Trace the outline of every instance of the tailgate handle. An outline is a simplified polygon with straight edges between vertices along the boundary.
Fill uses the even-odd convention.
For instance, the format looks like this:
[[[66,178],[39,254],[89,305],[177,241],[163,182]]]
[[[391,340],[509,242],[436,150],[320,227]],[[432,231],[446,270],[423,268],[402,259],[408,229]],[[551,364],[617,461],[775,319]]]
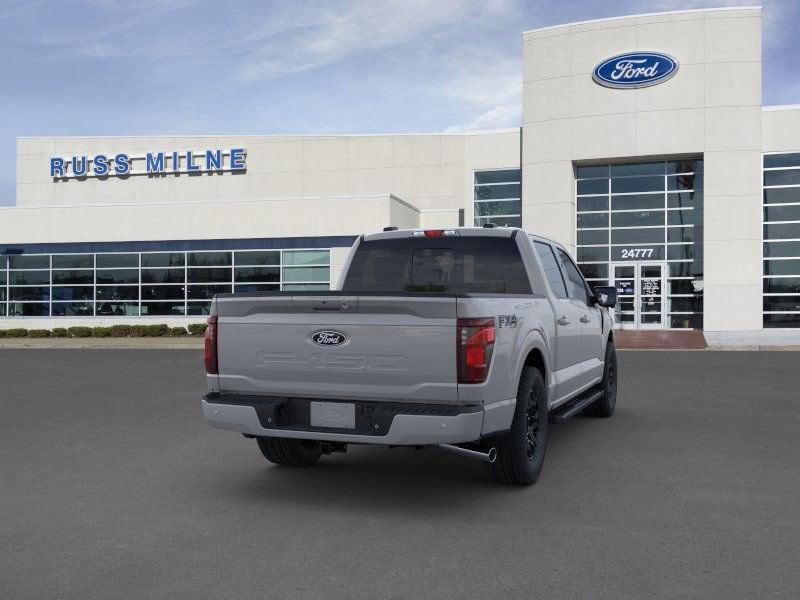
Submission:
[[[327,298],[323,297],[294,297],[293,302],[296,306],[305,308],[306,310],[310,309],[315,312],[346,312],[355,311],[358,306],[358,301],[357,297],[332,297]]]

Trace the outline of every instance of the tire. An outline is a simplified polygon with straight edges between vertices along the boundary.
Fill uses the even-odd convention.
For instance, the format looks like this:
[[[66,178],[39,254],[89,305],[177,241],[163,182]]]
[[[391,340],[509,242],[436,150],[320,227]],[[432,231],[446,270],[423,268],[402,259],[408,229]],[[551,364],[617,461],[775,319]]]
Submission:
[[[542,373],[535,367],[525,367],[521,376],[517,396],[515,413],[510,432],[497,439],[497,460],[493,463],[485,463],[487,471],[494,480],[503,483],[517,485],[531,485],[537,480],[543,466],[546,448],[548,423],[547,412],[547,392]]]
[[[603,396],[587,407],[587,412],[590,416],[604,418],[612,417],[615,409],[617,394],[617,380],[618,376],[616,351],[613,343],[610,339],[606,346],[603,377],[601,385],[604,392]]]
[[[259,449],[267,460],[278,465],[300,467],[307,467],[315,465],[321,456],[320,444],[314,441],[271,437],[258,437],[257,442]]]

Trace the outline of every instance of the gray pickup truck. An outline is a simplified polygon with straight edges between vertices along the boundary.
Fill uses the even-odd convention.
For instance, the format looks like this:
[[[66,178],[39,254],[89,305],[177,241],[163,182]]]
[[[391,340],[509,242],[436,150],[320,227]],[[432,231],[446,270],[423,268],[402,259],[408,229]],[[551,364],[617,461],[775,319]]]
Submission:
[[[201,402],[208,424],[254,437],[267,460],[281,465],[310,466],[324,454],[345,450],[350,443],[439,448],[482,460],[491,476],[501,482],[526,485],[536,481],[544,460],[549,422],[561,422],[580,412],[606,418],[614,412],[617,388],[617,365],[609,307],[615,304],[614,288],[590,288],[565,250],[557,242],[514,228],[485,227],[424,230],[388,230],[359,237],[351,251],[336,291],[222,294],[213,301],[205,339],[205,363],[209,390]]]

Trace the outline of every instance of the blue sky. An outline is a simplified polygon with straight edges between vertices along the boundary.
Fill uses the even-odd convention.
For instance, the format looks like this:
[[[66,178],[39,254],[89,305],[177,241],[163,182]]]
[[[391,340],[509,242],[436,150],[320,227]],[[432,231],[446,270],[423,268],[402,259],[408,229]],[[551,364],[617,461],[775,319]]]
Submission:
[[[358,133],[486,129],[518,126],[521,121],[521,31],[572,21],[654,11],[721,6],[752,5],[753,0],[527,0],[279,1],[105,0],[69,1],[4,0],[0,6],[0,46],[6,59],[2,66],[0,97],[0,204],[14,204],[16,136],[205,134]],[[796,0],[764,0],[764,104],[800,104],[800,76],[796,73],[800,48],[800,3]]]

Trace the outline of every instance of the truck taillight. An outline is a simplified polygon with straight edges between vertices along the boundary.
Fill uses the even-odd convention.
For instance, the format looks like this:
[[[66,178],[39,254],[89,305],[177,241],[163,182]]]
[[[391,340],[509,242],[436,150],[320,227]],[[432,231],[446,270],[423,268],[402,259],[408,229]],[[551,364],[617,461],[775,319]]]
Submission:
[[[204,361],[207,374],[218,374],[218,362],[217,349],[218,335],[217,324],[218,316],[212,315],[207,318],[207,327],[204,336]]]
[[[492,356],[495,339],[495,327],[493,318],[458,318],[457,323],[458,367],[458,383],[466,383],[470,384],[483,383],[487,378]]]

